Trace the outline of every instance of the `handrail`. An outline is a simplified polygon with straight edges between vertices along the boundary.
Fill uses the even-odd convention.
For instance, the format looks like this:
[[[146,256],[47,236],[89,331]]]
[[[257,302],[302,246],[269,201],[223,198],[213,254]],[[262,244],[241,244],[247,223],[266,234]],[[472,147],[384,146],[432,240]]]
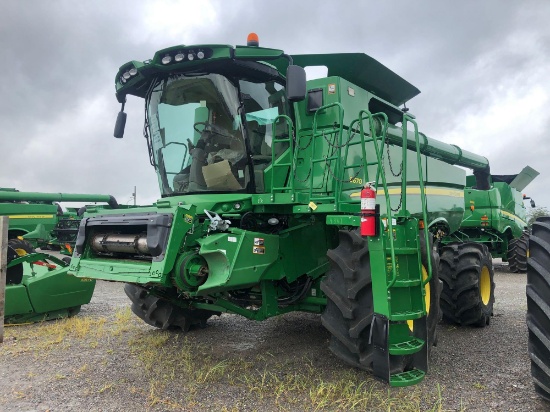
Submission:
[[[337,131],[338,135],[338,140],[335,152],[337,152],[337,156],[334,158],[334,153],[329,157],[328,155],[324,157],[328,170],[329,169],[328,160],[336,160],[336,165],[333,174],[335,179],[335,185],[333,189],[333,196],[326,196],[327,200],[333,199],[335,204],[335,208],[338,209],[340,197],[341,183],[339,178],[341,165],[341,151],[343,130],[344,112],[344,106],[339,102],[334,102],[322,106],[315,111],[313,121],[312,140],[312,144],[310,162],[311,167],[309,191],[309,199],[313,198],[313,182],[314,174],[313,172],[314,164],[323,160],[323,158],[315,159],[314,160],[316,143],[316,137],[323,135],[317,131],[317,117],[319,113],[333,107],[338,107],[338,120],[339,126]]]
[[[296,165],[294,158],[296,155],[294,152],[294,138],[293,140],[294,132],[294,124],[291,118],[286,115],[279,115],[272,121],[272,143],[271,148],[272,162],[271,185],[271,200],[274,201],[274,193],[275,189],[279,190],[283,190],[283,188],[276,188],[275,185],[275,168],[279,166],[275,164],[276,153],[275,150],[275,144],[280,143],[289,142],[289,150],[293,157],[288,185],[284,187],[284,188],[289,187],[293,201],[295,197],[294,186],[294,173]],[[275,131],[276,129],[276,123],[281,119],[286,121],[288,129],[288,138],[277,138]]]
[[[422,209],[422,214],[424,222],[423,228],[425,245],[426,246],[428,266],[428,275],[426,280],[422,282],[423,287],[432,279],[432,266],[429,239],[429,234],[427,226],[428,221],[427,218],[426,192],[424,186],[424,181],[421,158],[419,138],[418,126],[415,120],[407,114],[404,114],[403,119],[403,127],[404,133],[406,136],[407,127],[407,123],[412,123],[414,127],[415,140],[416,146],[418,169],[420,190],[420,194]]]

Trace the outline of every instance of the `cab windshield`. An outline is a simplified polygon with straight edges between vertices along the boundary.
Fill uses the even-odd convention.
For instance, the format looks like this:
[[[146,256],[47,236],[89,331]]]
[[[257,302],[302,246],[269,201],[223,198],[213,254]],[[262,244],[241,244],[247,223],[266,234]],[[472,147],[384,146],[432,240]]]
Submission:
[[[210,74],[200,75],[180,75],[161,80],[154,84],[147,100],[146,121],[152,160],[156,170],[163,196],[199,192],[217,192],[256,191],[251,183],[256,176],[263,180],[263,169],[271,160],[272,122],[280,114],[287,114],[283,86],[273,81],[260,83],[242,80],[233,82],[221,74]],[[245,142],[245,127],[247,131],[249,154]]]

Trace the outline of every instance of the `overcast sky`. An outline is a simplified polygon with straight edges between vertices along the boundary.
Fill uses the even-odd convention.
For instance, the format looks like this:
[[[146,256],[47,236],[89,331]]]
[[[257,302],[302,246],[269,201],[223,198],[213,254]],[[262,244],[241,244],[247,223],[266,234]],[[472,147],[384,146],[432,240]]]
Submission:
[[[488,157],[493,174],[516,174],[527,164],[542,173],[525,191],[537,201],[537,205],[550,207],[550,192],[546,187],[550,173],[550,0],[377,1],[215,1],[70,1],[2,0],[0,4],[0,46],[2,74],[0,78],[0,187],[14,187],[24,191],[32,191],[112,194],[122,203],[127,203],[136,184],[139,204],[158,199],[159,191],[154,169],[149,165],[145,140],[142,136],[143,100],[130,96],[127,104],[128,120],[124,139],[113,139],[113,127],[119,107],[114,94],[114,77],[119,67],[127,61],[151,59],[156,50],[178,44],[245,44],[248,32],[258,32],[261,46],[284,49],[288,54],[359,52],[372,56],[419,88],[422,93],[408,103],[423,132],[432,137]]]

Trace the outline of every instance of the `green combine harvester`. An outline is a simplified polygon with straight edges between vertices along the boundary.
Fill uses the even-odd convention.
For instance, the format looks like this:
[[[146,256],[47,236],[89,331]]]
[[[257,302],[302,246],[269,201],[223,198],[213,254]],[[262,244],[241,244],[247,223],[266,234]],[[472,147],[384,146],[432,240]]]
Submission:
[[[509,263],[511,272],[525,272],[527,268],[527,255],[529,235],[527,221],[527,213],[522,192],[539,174],[536,170],[527,165],[518,175],[491,175],[491,190],[476,190],[475,185],[475,176],[467,176],[465,192],[465,212],[463,221],[460,229],[448,238],[444,239],[442,243],[448,243],[453,241],[466,242],[477,242],[484,243],[489,249],[493,258],[501,258]],[[535,207],[535,203],[531,199],[531,206]]]
[[[474,253],[459,253],[446,270],[454,273],[445,287],[455,291],[461,281],[456,276],[474,277],[476,281],[465,302],[471,306],[468,323],[486,325],[492,310],[494,288],[491,255],[486,242],[458,240],[454,237],[464,225],[466,174],[459,166],[474,170],[474,190],[489,193],[494,185],[486,158],[420,134],[415,119],[403,105],[419,93],[418,89],[366,54],[287,55],[281,50],[258,47],[257,37],[251,36],[247,46],[211,45],[176,46],[157,51],[151,60],[126,62],[116,75],[116,97],[122,105],[115,128],[115,137],[123,137],[126,115],[123,110],[128,94],[145,100],[145,133],[151,164],[157,173],[162,198],[152,206],[125,211],[90,209],[81,222],[69,272],[78,277],[123,282],[134,313],[149,324],[162,329],[204,327],[211,316],[229,312],[257,321],[293,311],[316,312],[331,335],[330,350],[346,363],[368,371],[395,387],[420,383],[428,369],[428,352],[436,341],[436,326],[441,317],[440,300],[439,248],[442,241],[451,239],[444,248],[467,248]],[[328,77],[306,81],[306,66],[327,66]],[[464,310],[451,301],[449,319]]]
[[[50,247],[54,245],[71,252],[75,242],[82,213],[63,211],[57,202],[105,202],[112,208],[119,208],[116,200],[110,195],[52,193],[20,192],[14,189],[0,189],[0,215],[9,216],[7,268],[5,302],[5,323],[14,324],[70,317],[79,312],[81,305],[89,303],[95,287],[95,279],[80,279],[68,274],[69,256],[62,259],[43,253],[36,253],[36,248]]]

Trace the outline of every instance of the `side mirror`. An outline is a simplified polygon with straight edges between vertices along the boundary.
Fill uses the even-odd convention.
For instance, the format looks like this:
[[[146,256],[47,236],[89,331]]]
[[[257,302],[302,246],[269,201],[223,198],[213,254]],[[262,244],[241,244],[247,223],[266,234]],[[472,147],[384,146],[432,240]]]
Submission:
[[[117,138],[122,138],[124,134],[125,125],[127,117],[126,113],[122,111],[120,111],[117,116],[116,122],[114,130],[114,137]]]
[[[287,82],[286,86],[287,98],[290,102],[296,102],[300,101],[304,99],[306,94],[306,73],[304,68],[300,66],[294,65],[289,65],[287,69],[287,73],[286,78]]]
[[[530,206],[533,208],[537,207],[536,206],[535,202],[532,198],[530,201]]]

